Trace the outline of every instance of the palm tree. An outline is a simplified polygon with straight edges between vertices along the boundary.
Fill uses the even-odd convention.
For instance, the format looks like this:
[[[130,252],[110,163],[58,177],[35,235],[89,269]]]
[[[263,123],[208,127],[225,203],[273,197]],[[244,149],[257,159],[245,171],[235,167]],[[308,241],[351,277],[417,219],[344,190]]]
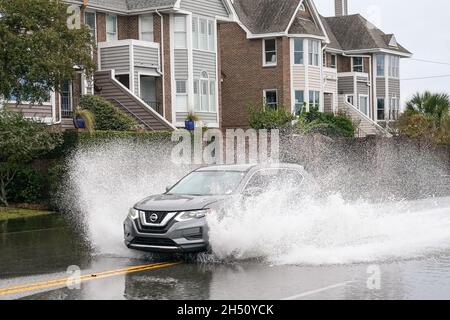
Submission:
[[[407,111],[414,113],[420,113],[435,118],[438,123],[441,123],[443,119],[449,115],[450,105],[450,96],[444,93],[434,94],[426,90],[423,94],[417,93],[406,104]]]

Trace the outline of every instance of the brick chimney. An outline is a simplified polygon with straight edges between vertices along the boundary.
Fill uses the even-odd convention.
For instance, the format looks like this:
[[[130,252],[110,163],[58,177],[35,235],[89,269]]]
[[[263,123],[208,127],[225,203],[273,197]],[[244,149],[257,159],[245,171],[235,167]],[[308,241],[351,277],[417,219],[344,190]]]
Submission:
[[[337,16],[341,16],[348,15],[348,0],[335,0],[335,15]]]

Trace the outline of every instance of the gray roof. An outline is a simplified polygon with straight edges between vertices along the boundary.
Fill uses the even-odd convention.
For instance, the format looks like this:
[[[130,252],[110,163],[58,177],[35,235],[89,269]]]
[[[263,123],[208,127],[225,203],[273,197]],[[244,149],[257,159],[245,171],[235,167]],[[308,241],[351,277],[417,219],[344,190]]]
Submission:
[[[339,17],[320,17],[326,32],[330,41],[329,48],[347,51],[354,50],[377,49],[387,49],[401,53],[411,54],[410,52],[399,44],[398,47],[389,46],[389,43],[392,38],[393,34],[386,34],[360,15],[356,14]],[[299,0],[234,0],[233,6],[239,19],[251,33],[256,34],[274,33],[286,31],[290,21],[294,15],[299,4]],[[289,32],[292,34],[308,34],[318,36],[324,36],[323,32],[320,27],[310,20],[297,16],[294,20]]]
[[[388,46],[393,34],[386,34],[371,23],[359,14],[352,15],[335,17],[328,17],[323,19],[333,35],[339,44],[340,48],[335,48],[336,49],[341,49],[345,51],[355,50],[376,49],[387,49],[403,53],[410,54],[410,52],[399,44],[398,47]],[[331,44],[328,46],[334,48]]]
[[[129,10],[143,9],[168,7],[172,7],[176,4],[176,0],[126,0],[127,4]]]
[[[163,8],[171,8],[176,4],[177,0],[89,0],[89,5],[103,8],[115,11],[119,11],[126,12],[132,10],[139,10]],[[81,4],[83,2],[80,0],[67,0],[67,2],[76,2]]]
[[[253,34],[258,34],[282,32],[286,31],[290,21],[290,19],[294,14],[299,4],[299,0],[250,0],[235,0],[233,5],[240,20]]]
[[[323,32],[320,27],[316,25],[316,23],[311,20],[304,19],[298,16],[296,16],[289,31],[290,34],[306,34],[320,36],[325,36]]]

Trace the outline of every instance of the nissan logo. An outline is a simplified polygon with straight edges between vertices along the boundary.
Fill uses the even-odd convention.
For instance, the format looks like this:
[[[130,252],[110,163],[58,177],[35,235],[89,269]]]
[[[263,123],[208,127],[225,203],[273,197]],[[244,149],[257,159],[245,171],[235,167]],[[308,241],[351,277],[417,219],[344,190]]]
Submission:
[[[155,222],[157,221],[159,217],[158,216],[156,213],[153,213],[150,217],[150,221],[154,223]]]

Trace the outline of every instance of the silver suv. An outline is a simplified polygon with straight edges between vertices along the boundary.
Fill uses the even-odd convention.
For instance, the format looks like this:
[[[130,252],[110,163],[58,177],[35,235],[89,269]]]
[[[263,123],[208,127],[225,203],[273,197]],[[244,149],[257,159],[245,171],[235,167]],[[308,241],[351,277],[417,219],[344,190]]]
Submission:
[[[275,165],[237,165],[204,167],[191,172],[172,187],[167,188],[167,193],[151,196],[139,202],[130,209],[128,216],[124,222],[124,234],[126,246],[131,249],[152,252],[195,253],[209,250],[208,235],[207,214],[225,214],[231,203],[237,203],[248,197],[253,197],[264,193],[273,182],[292,183],[298,187],[310,178],[301,166],[289,164],[279,164]]]

